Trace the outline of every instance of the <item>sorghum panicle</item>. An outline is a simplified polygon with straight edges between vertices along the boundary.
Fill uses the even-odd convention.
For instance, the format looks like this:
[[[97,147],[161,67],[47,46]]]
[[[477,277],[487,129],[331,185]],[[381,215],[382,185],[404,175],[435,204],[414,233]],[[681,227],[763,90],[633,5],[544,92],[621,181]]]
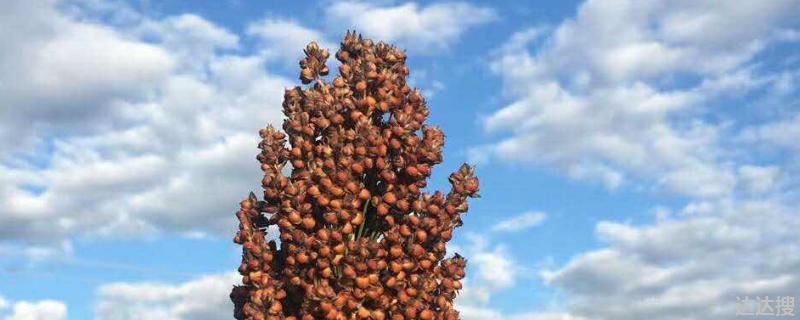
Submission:
[[[407,85],[408,70],[405,52],[385,43],[376,43],[348,31],[335,57],[341,62],[338,75],[328,84],[322,77],[329,73],[326,63],[330,53],[313,42],[305,48],[305,58],[300,61],[300,79],[307,87],[295,87],[285,91],[283,133],[270,126],[261,130],[260,152],[257,157],[263,171],[263,201],[252,194],[242,202],[237,215],[241,226],[233,241],[244,246],[240,270],[243,285],[234,287],[230,298],[235,302],[235,319],[433,319],[454,320],[459,318],[453,303],[465,274],[466,260],[457,254],[446,259],[446,243],[452,238],[454,229],[462,224],[461,215],[468,210],[467,197],[476,197],[480,185],[472,167],[464,165],[449,177],[453,188],[448,194],[424,192],[432,167],[442,161],[444,135],[440,129],[425,125],[429,110],[421,93]],[[278,226],[280,245],[267,240],[266,231],[271,224]],[[283,175],[286,164],[291,165],[291,175]]]

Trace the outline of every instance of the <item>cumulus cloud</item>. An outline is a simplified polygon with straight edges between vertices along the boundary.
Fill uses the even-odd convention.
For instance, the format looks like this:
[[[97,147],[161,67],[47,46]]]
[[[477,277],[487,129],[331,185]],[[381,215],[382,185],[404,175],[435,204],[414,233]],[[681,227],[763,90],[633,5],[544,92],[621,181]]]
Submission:
[[[515,232],[524,230],[533,227],[537,226],[544,222],[547,217],[546,213],[540,212],[528,212],[521,214],[499,222],[492,227],[492,231],[504,231]]]
[[[328,20],[334,25],[350,29],[354,28],[368,36],[395,43],[413,50],[423,52],[432,52],[450,48],[469,28],[487,23],[497,18],[497,14],[492,8],[475,6],[464,2],[449,2],[439,3],[422,6],[414,2],[410,2],[392,6],[386,6],[358,1],[345,1],[336,3],[326,10]]]
[[[738,138],[742,142],[781,151],[788,151],[794,154],[800,154],[800,146],[793,137],[800,135],[800,113],[793,116],[747,128],[741,132]]]
[[[559,313],[543,312],[539,313],[535,312],[519,314],[510,316],[504,315],[497,311],[485,308],[478,308],[470,306],[460,306],[460,314],[462,319],[469,320],[579,320],[585,318],[579,318],[567,313]]]
[[[773,29],[792,23],[790,12],[800,8],[797,1],[781,1],[752,3],[742,6],[732,6],[721,3],[688,1],[589,1],[580,6],[575,17],[564,21],[548,32],[541,28],[528,29],[510,37],[509,42],[495,53],[490,69],[503,79],[504,95],[510,102],[484,118],[483,124],[488,133],[505,134],[495,144],[474,148],[472,155],[487,152],[500,159],[559,168],[569,176],[577,179],[598,180],[613,190],[628,182],[642,181],[670,191],[695,197],[716,197],[728,195],[739,187],[738,168],[730,163],[747,162],[747,158],[731,154],[726,148],[736,127],[722,109],[712,107],[723,97],[732,97],[778,83],[774,76],[756,68],[758,54],[774,44]],[[720,121],[709,121],[709,115],[715,113]]]
[[[103,285],[98,289],[97,296],[98,301],[95,310],[95,319],[102,320],[124,320],[147,319],[182,320],[199,320],[226,319],[232,317],[233,305],[228,297],[231,287],[240,281],[240,276],[234,272],[225,274],[209,275],[178,284],[156,283],[130,283],[122,282]]]
[[[781,172],[780,168],[776,166],[763,166],[745,165],[738,168],[740,178],[747,190],[753,193],[763,193],[771,191],[778,187],[779,180]]]
[[[736,296],[799,296],[800,262],[793,253],[800,249],[800,238],[795,231],[800,224],[797,208],[796,145],[790,138],[796,130],[797,118],[790,98],[788,106],[773,107],[775,98],[796,96],[795,73],[759,67],[767,63],[760,54],[787,40],[774,32],[796,23],[787,13],[800,8],[800,1],[781,1],[734,6],[711,2],[598,0],[582,3],[575,16],[550,29],[533,28],[516,33],[494,55],[490,68],[503,79],[503,94],[508,104],[482,119],[487,132],[500,137],[497,143],[475,148],[472,153],[488,152],[491,158],[559,169],[566,175],[576,179],[600,181],[611,190],[630,183],[656,187],[688,198],[689,204],[675,210],[657,206],[655,222],[637,225],[610,221],[598,222],[595,230],[602,247],[576,255],[565,264],[540,272],[546,283],[566,296],[563,316],[593,319],[732,319],[736,313]],[[744,120],[723,107],[733,104],[756,105],[759,116]],[[473,308],[476,319],[510,319],[488,308]],[[764,148],[771,152],[762,158]],[[760,89],[766,97],[757,97]]]
[[[518,315],[507,315],[493,308],[491,302],[492,296],[498,293],[514,287],[522,278],[522,274],[527,270],[518,264],[505,244],[492,244],[490,238],[484,235],[468,233],[465,238],[467,243],[459,244],[449,244],[449,251],[461,254],[468,258],[467,271],[467,277],[463,282],[464,286],[456,300],[457,309],[461,312],[462,319],[469,320],[502,319],[528,319]]]
[[[17,301],[13,303],[7,301],[0,295],[0,318],[7,320],[62,320],[66,319],[67,313],[67,307],[63,302],[55,300],[44,300],[32,302],[30,301]],[[10,309],[8,313],[4,312],[6,309]]]
[[[550,284],[566,291],[569,297],[569,307],[576,314],[596,319],[731,319],[736,313],[737,297],[754,296],[800,296],[800,260],[794,252],[800,251],[800,238],[796,231],[800,224],[796,207],[784,205],[772,200],[751,200],[743,201],[725,200],[704,205],[710,210],[698,217],[692,208],[687,207],[678,219],[671,219],[648,225],[635,226],[613,222],[599,222],[596,229],[598,237],[607,243],[607,247],[581,254],[559,269],[543,272],[543,278]]]
[[[138,23],[131,28],[127,32],[138,38],[154,40],[158,42],[158,46],[170,52],[181,69],[188,69],[195,72],[202,72],[207,65],[196,62],[209,59],[221,50],[231,50],[239,47],[239,37],[227,30],[218,26],[202,17],[192,14],[183,14],[175,16],[171,16],[158,20],[143,16],[140,17]]]
[[[265,71],[265,56],[237,54],[238,36],[196,15],[169,16],[159,20],[141,16],[130,18],[125,25],[117,26],[78,18],[79,14],[60,11],[52,1],[12,1],[4,4],[1,33],[0,65],[7,71],[0,75],[0,135],[4,152],[0,161],[0,238],[7,252],[26,252],[30,250],[12,247],[18,244],[40,248],[47,246],[63,247],[63,241],[81,236],[140,236],[165,232],[195,234],[220,234],[235,229],[234,221],[227,218],[240,198],[259,187],[259,169],[255,160],[258,129],[280,119],[280,99],[290,80]],[[22,28],[32,31],[23,37],[12,31]]]
[[[106,128],[110,124],[105,120],[121,112],[116,102],[120,100],[137,101],[156,88],[170,73],[175,63],[174,59],[162,48],[146,43],[127,39],[111,28],[101,25],[77,21],[56,10],[52,1],[15,1],[5,2],[0,17],[0,67],[4,71],[0,77],[0,147],[7,153],[16,151],[48,138],[42,134],[84,132],[91,128]]]
[[[309,42],[314,41],[318,43],[322,48],[326,48],[334,53],[339,47],[330,42],[320,31],[305,27],[293,20],[270,18],[249,24],[246,32],[263,40],[260,45],[261,54],[270,59],[281,59],[296,62],[298,56]]]
[[[456,306],[463,320],[586,320],[568,312],[544,310],[533,310],[529,312],[510,313],[497,309],[493,303],[493,296],[517,287],[521,281],[526,281],[525,274],[532,273],[532,270],[520,264],[514,257],[506,244],[493,244],[491,238],[485,235],[469,233],[465,237],[466,243],[448,244],[449,252],[458,252],[468,258],[467,271],[467,278],[463,281],[464,286],[456,300]]]

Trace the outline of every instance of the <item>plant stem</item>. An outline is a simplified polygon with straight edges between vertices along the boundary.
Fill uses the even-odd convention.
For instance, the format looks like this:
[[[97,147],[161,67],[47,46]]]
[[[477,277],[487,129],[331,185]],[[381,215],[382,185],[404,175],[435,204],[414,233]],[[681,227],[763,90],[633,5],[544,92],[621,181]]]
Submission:
[[[359,239],[363,236],[364,228],[367,222],[367,213],[370,203],[371,199],[369,199],[364,203],[364,208],[362,213],[364,217],[364,218],[361,224],[357,233],[356,239]]]

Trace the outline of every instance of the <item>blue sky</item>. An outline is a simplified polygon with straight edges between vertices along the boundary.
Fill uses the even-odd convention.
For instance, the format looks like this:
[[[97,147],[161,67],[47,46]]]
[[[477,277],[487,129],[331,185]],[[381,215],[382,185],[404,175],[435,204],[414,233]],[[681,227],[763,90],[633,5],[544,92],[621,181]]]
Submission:
[[[483,196],[475,201],[450,247],[469,258],[468,279],[458,303],[464,319],[556,320],[595,319],[734,319],[737,296],[800,296],[800,227],[798,166],[800,125],[800,22],[791,13],[800,12],[800,0],[742,2],[597,0],[581,1],[316,2],[190,1],[11,0],[0,3],[0,310],[0,319],[217,319],[230,317],[229,288],[237,281],[238,249],[230,240],[236,230],[235,209],[240,198],[259,187],[260,175],[255,157],[258,128],[279,122],[283,88],[295,85],[302,47],[311,39],[333,50],[346,29],[355,29],[369,37],[394,43],[408,51],[413,84],[424,91],[432,111],[430,120],[447,134],[445,162],[436,168],[429,189],[445,189],[447,175],[464,162],[477,164]]]

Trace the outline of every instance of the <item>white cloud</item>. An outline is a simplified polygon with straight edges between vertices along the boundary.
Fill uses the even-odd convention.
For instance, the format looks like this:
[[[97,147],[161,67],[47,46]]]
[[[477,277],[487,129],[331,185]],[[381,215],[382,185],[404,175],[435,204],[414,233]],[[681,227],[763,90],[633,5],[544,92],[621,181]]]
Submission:
[[[752,200],[740,201],[726,200],[707,204],[711,211],[702,216],[686,216],[682,219],[666,220],[649,225],[635,226],[609,222],[599,222],[596,231],[599,238],[607,242],[607,247],[578,255],[563,267],[543,273],[543,277],[550,284],[568,293],[568,305],[572,313],[594,319],[732,319],[736,312],[736,296],[800,296],[800,259],[793,253],[800,249],[800,238],[796,231],[800,224],[795,207],[782,205],[777,200]]]
[[[781,1],[732,6],[717,2],[596,0],[583,3],[576,14],[549,31],[535,27],[512,36],[495,54],[491,69],[503,79],[503,93],[510,103],[482,119],[487,132],[501,137],[497,143],[474,148],[471,154],[489,153],[491,158],[557,168],[572,178],[602,181],[610,190],[626,184],[662,189],[689,197],[690,203],[677,211],[658,206],[654,223],[639,225],[606,221],[596,224],[597,237],[605,243],[601,248],[577,254],[567,264],[542,271],[543,280],[566,297],[563,316],[593,319],[732,319],[736,312],[736,296],[800,296],[800,259],[791,253],[800,250],[800,237],[795,231],[800,225],[797,209],[796,144],[790,138],[797,128],[794,104],[796,72],[761,67],[774,61],[763,61],[761,54],[786,37],[775,36],[775,31],[796,23],[788,13],[800,9],[800,1]],[[470,310],[478,318],[509,319],[496,311],[480,307]],[[753,117],[733,113],[729,105],[753,106]],[[788,105],[774,104],[775,97],[788,101]],[[752,98],[762,89],[768,98]]]
[[[31,239],[34,244],[29,244],[25,246],[19,246],[12,243],[7,244],[0,242],[0,258],[7,259],[18,259],[20,258],[34,262],[55,259],[69,259],[74,257],[74,249],[70,240],[62,240],[57,243],[49,241],[42,241],[42,243],[37,243],[36,239]],[[6,229],[0,227],[0,231],[7,232]],[[12,236],[16,235],[10,230],[8,233]]]
[[[101,286],[98,290],[98,300],[95,310],[95,318],[99,320],[124,320],[147,319],[182,320],[206,320],[232,318],[233,310],[233,305],[228,297],[232,286],[242,280],[236,272],[216,275],[210,275],[178,284],[154,283],[114,283]]]
[[[208,47],[230,48],[234,48],[238,46],[238,36],[224,29],[219,27],[199,16],[191,14],[184,14],[167,18],[163,23],[164,27],[172,30],[156,30],[158,35],[165,35],[172,39],[163,42],[174,42],[183,43],[178,47],[183,47],[200,45]]]
[[[67,307],[63,302],[54,300],[43,300],[34,302],[24,301],[17,301],[12,306],[0,296],[0,315],[2,315],[3,308],[10,307],[11,314],[9,314],[3,319],[10,320],[64,320],[67,316]]]
[[[174,59],[162,48],[146,43],[127,39],[111,28],[101,25],[76,21],[54,9],[51,1],[15,1],[5,2],[0,17],[0,69],[4,70],[0,76],[0,146],[6,152],[19,151],[44,138],[43,133],[85,132],[88,128],[107,128],[108,123],[102,120],[115,116],[119,111],[114,102],[121,99],[137,101],[156,88],[160,82],[166,78],[174,64]]]
[[[453,244],[448,245],[448,251],[461,253],[468,259],[467,268],[467,277],[463,282],[464,286],[456,300],[456,308],[460,311],[462,319],[468,320],[501,319],[518,319],[516,315],[505,315],[500,311],[493,308],[491,301],[493,295],[511,288],[517,285],[526,270],[514,260],[507,246],[501,244],[492,246],[490,240],[485,236],[471,233],[466,235],[467,243],[463,245]]]
[[[574,320],[585,319],[583,318],[577,317],[567,313],[530,313],[524,314],[514,316],[509,319],[511,320]]]
[[[738,165],[747,165],[748,158],[726,148],[737,127],[727,111],[711,107],[723,97],[736,97],[758,88],[777,85],[779,77],[757,68],[757,55],[772,45],[774,28],[793,23],[789,13],[800,9],[797,1],[758,2],[739,7],[716,2],[603,0],[585,2],[579,8],[576,16],[561,23],[548,33],[542,28],[527,29],[511,36],[507,44],[494,54],[490,69],[502,78],[504,94],[511,102],[483,119],[484,128],[491,133],[506,133],[497,143],[474,148],[470,154],[488,153],[502,160],[559,168],[571,178],[600,181],[613,190],[626,183],[654,184],[666,190],[695,197],[718,197],[728,195],[739,187]],[[710,121],[710,114],[722,120]]]
[[[214,56],[219,50],[229,50],[238,48],[240,40],[238,36],[223,28],[216,25],[202,17],[192,14],[183,14],[175,16],[170,16],[158,21],[147,17],[141,17],[139,23],[128,32],[139,38],[146,38],[158,41],[158,45],[170,52],[182,69],[189,69],[196,72],[202,72],[205,65],[197,62],[207,60]]]
[[[465,320],[502,320],[503,318],[502,314],[496,310],[486,307],[478,307],[470,305],[459,305],[457,308],[460,314],[460,317]]]
[[[479,7],[463,2],[446,2],[421,6],[413,2],[409,2],[393,6],[385,6],[359,1],[345,1],[336,3],[326,10],[329,20],[338,27],[354,29],[370,37],[385,41],[395,43],[410,50],[421,52],[431,52],[446,49],[458,41],[469,28],[489,22],[497,18],[495,11],[487,7]]]
[[[18,246],[41,248],[63,246],[64,240],[89,236],[141,236],[164,232],[182,234],[228,234],[236,229],[232,214],[239,200],[251,190],[258,190],[260,173],[256,159],[259,128],[279,121],[283,89],[292,82],[264,70],[265,56],[233,54],[238,45],[238,36],[195,15],[169,16],[159,20],[129,14],[131,23],[119,26],[92,22],[61,11],[50,1],[14,1],[5,3],[0,18],[2,46],[0,63],[14,72],[0,74],[0,140],[17,148],[17,153],[5,152],[0,159],[0,235],[5,252],[31,252]],[[8,30],[23,28],[31,31],[26,38]]]
[[[327,48],[332,54],[338,50],[338,46],[331,42],[320,32],[303,26],[297,22],[292,20],[270,18],[250,24],[247,29],[248,34],[259,37],[262,41],[261,46],[261,54],[270,59],[280,59],[293,62],[298,61],[302,51],[309,42],[314,41],[318,43],[322,48]]]
[[[779,182],[781,170],[776,166],[761,166],[746,165],[739,167],[738,172],[741,180],[742,180],[748,191],[755,193],[762,193],[774,190]]]
[[[513,315],[504,315],[497,311],[489,308],[482,308],[470,306],[459,306],[459,310],[461,319],[468,320],[577,320],[582,319],[566,313],[537,312],[525,313]]]
[[[492,227],[492,230],[496,232],[500,231],[504,231],[515,232],[524,230],[533,227],[537,226],[544,222],[547,217],[546,213],[540,212],[528,212],[521,214],[499,222]]]
[[[793,137],[800,136],[800,113],[796,115],[782,119],[747,128],[740,133],[739,137],[739,141],[757,146],[763,148],[768,147],[772,149],[783,150],[787,150],[795,154],[800,154],[800,146]]]

